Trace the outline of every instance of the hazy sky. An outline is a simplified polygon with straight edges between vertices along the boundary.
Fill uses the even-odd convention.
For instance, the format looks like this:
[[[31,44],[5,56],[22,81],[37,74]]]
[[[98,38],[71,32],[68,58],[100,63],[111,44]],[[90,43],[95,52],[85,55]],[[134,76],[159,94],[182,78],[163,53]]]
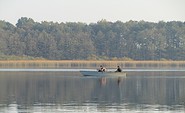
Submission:
[[[139,21],[141,20],[153,22],[164,21],[185,21],[185,0],[0,0],[0,20],[4,20],[16,25],[18,19],[22,17],[26,17],[31,18],[38,22],[44,21],[65,22],[82,22],[89,23],[93,22],[94,23],[103,19],[114,22],[118,20],[125,22],[130,20],[134,20]]]

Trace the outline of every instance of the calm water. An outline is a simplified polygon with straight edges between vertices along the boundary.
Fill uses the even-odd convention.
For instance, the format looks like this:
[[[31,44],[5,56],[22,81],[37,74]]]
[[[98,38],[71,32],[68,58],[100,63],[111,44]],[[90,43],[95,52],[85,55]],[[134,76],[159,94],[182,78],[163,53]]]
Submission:
[[[84,77],[76,70],[33,70],[22,70],[0,69],[0,113],[44,113],[77,112],[88,113],[86,112],[92,113],[96,112],[97,113],[122,113],[120,112],[129,113],[185,113],[185,71],[182,70],[178,71],[151,71],[142,70],[136,71],[128,70],[127,78],[106,78],[88,77]]]

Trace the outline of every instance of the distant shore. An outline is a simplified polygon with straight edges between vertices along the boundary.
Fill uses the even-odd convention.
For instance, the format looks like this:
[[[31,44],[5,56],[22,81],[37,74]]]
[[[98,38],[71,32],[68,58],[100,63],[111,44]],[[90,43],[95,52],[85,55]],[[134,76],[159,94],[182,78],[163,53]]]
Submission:
[[[104,60],[106,61],[92,60],[3,60],[5,61],[0,61],[0,68],[60,68],[64,69],[69,68],[73,69],[78,68],[84,68],[88,69],[93,68],[99,68],[100,65],[102,65],[106,67],[107,68],[116,68],[118,65],[122,67],[123,68],[185,68],[185,61],[110,61]]]

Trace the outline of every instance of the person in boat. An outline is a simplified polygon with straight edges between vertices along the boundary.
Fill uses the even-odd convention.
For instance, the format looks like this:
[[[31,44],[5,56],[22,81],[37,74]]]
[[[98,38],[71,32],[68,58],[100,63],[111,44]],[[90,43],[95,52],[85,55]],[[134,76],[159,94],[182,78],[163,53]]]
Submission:
[[[120,66],[117,66],[117,70],[114,72],[122,72],[122,68],[121,70]]]
[[[100,64],[100,69],[98,69],[98,72],[105,72],[106,70],[106,68],[101,65]]]

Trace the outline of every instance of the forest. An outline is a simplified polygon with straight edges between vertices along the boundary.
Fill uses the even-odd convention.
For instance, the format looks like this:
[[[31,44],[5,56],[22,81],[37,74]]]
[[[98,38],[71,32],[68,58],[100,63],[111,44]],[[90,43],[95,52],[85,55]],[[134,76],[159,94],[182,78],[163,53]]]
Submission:
[[[131,20],[127,22],[115,21],[117,22],[110,22],[103,19],[96,23],[92,23],[88,24],[80,22],[68,22],[64,23],[50,22],[45,21],[41,22],[35,22],[32,18],[23,17],[18,20],[18,22],[14,25],[6,21],[0,20],[0,56],[12,56],[12,55],[20,57],[27,56],[31,58],[41,58],[51,60],[185,60],[185,22],[175,21],[171,21],[167,22],[161,21],[157,23],[152,22],[140,21],[133,21]]]

